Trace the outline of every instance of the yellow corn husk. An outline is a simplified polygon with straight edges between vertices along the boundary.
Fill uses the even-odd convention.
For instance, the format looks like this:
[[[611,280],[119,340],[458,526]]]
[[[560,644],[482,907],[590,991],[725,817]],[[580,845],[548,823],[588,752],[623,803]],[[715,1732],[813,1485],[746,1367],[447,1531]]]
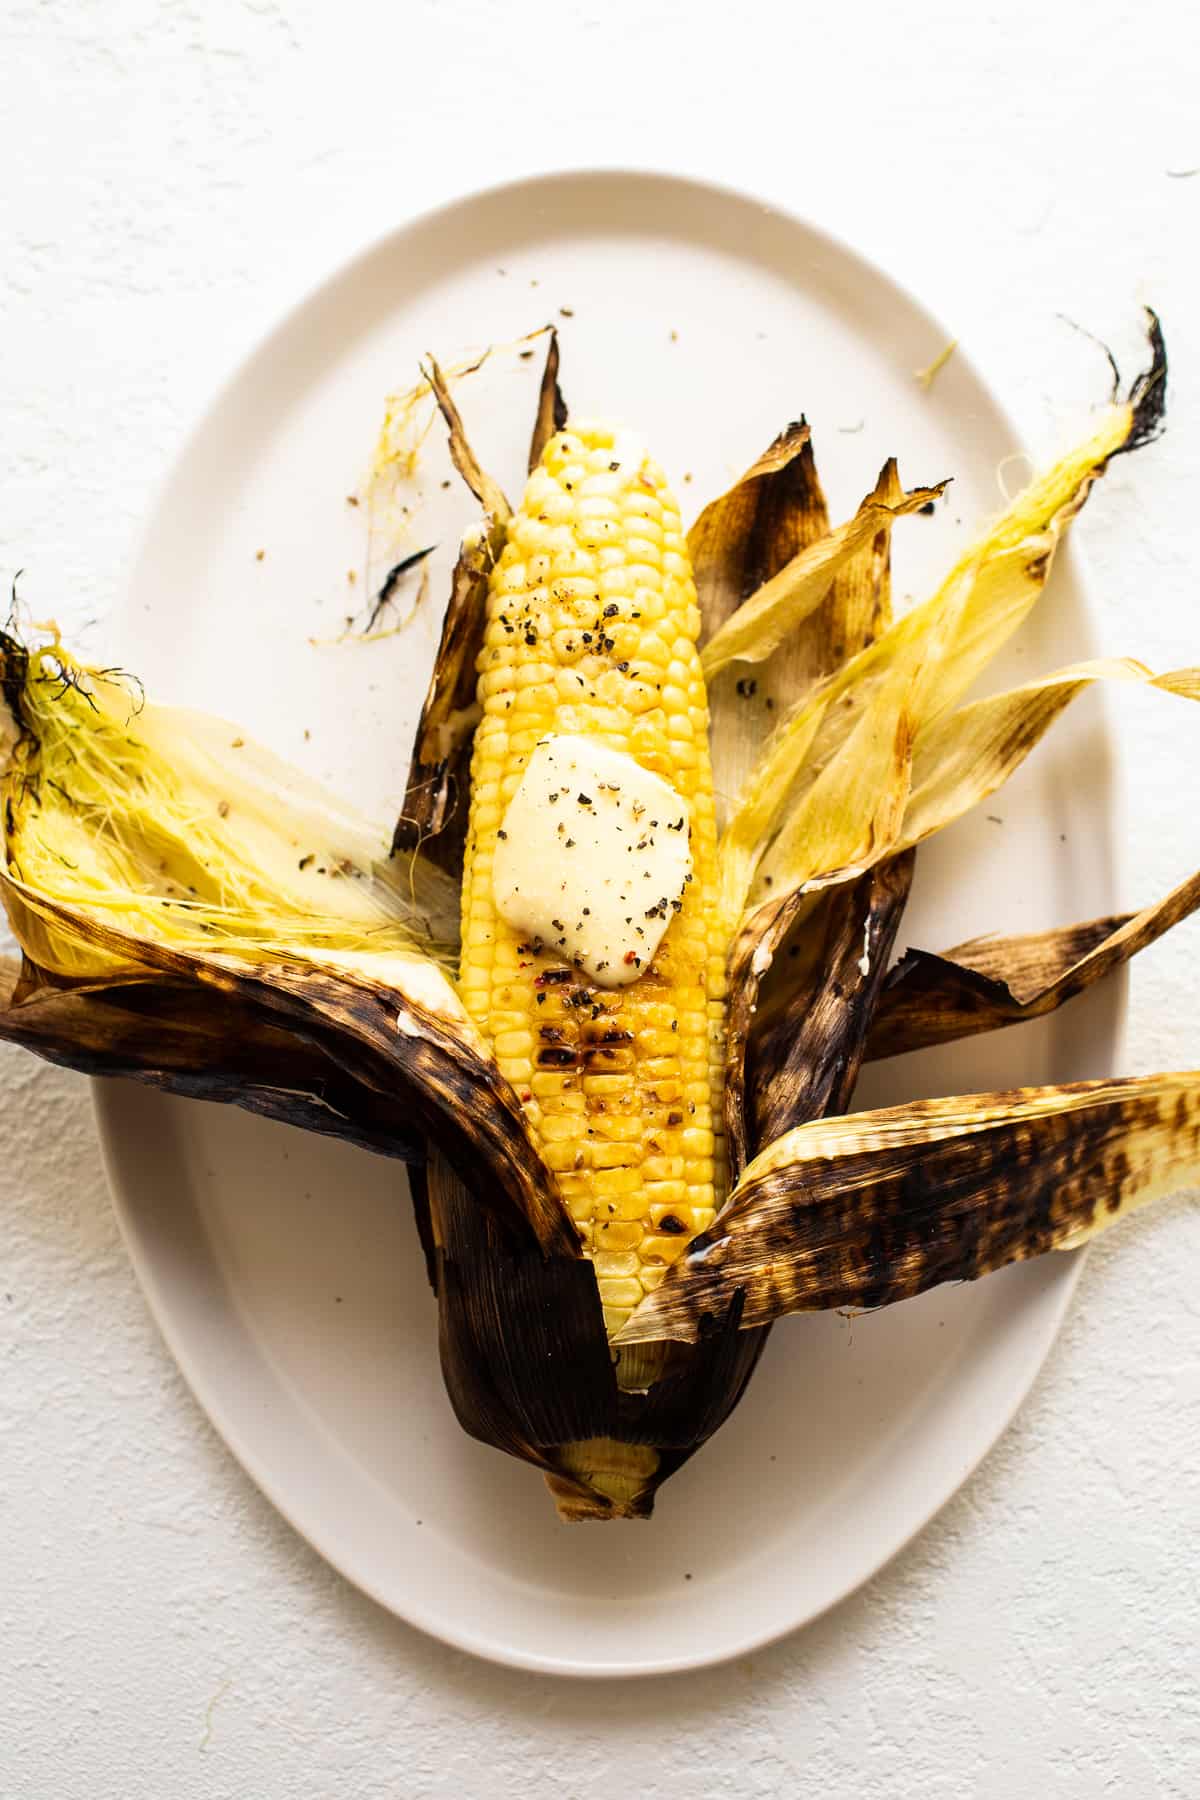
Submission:
[[[6,776],[5,873],[14,890],[84,912],[132,936],[181,947],[232,948],[245,956],[319,952],[333,960],[360,955],[375,966],[384,958],[410,956],[422,964],[433,947],[423,901],[442,900],[443,876],[423,869],[413,882],[388,857],[387,834],[225,720],[146,702],[138,684],[120,671],[82,665],[55,637],[27,650],[4,637],[0,657],[19,690],[20,727]],[[94,956],[52,931],[45,942],[27,950],[41,966],[66,976],[91,974]]]
[[[658,466],[604,426],[583,426],[552,437],[532,475],[489,585],[487,630],[479,665],[479,720],[472,764],[472,802],[464,871],[460,992],[524,1104],[533,1133],[595,1266],[607,1327],[614,1332],[715,1211],[720,1184],[719,1099],[714,1089],[714,1050],[721,1038],[725,946],[714,934],[715,834],[706,691],[696,648],[700,618],[678,507]],[[687,799],[691,816],[692,882],[651,966],[627,989],[603,990],[549,951],[533,951],[496,912],[491,886],[496,833],[534,745],[550,732],[591,736],[664,777]]]
[[[961,557],[931,597],[907,613],[812,693],[781,723],[748,781],[720,845],[719,868],[724,922],[734,932],[746,908],[842,865],[853,872],[889,847],[868,814],[849,805],[849,783],[860,790],[861,736],[892,735],[897,747],[887,777],[891,802],[876,795],[870,813],[903,811],[922,735],[926,741],[1028,615],[1045,586],[1057,547],[1111,457],[1137,438],[1140,400],[1111,405],[1089,435],[1027,486]],[[906,688],[896,666],[911,658],[915,684]],[[904,833],[891,847],[918,841],[923,833]],[[769,619],[761,621],[768,650],[775,635]],[[823,845],[813,842],[815,820],[827,831]]]
[[[836,576],[882,532],[889,531],[897,518],[918,511],[942,495],[946,483],[904,492],[892,501],[883,499],[878,487],[865,497],[854,516],[799,553],[733,613],[703,648],[703,669],[708,680],[735,661],[758,663],[767,659],[824,600]]]
[[[811,833],[807,841],[792,819],[763,861],[763,882],[751,901],[770,904],[771,889],[783,881],[812,890],[854,879],[885,856],[913,847],[958,819],[1003,786],[1074,699],[1097,681],[1139,684],[1192,700],[1200,698],[1200,673],[1192,667],[1157,675],[1133,659],[1112,658],[1074,665],[940,717],[911,741],[911,728],[901,717],[900,730],[911,745],[900,781],[888,783],[894,803],[889,810],[880,796],[873,797],[874,819],[866,821],[858,798],[858,765],[852,763],[847,780],[832,782],[825,834]],[[889,822],[885,828],[872,828],[886,812]]]

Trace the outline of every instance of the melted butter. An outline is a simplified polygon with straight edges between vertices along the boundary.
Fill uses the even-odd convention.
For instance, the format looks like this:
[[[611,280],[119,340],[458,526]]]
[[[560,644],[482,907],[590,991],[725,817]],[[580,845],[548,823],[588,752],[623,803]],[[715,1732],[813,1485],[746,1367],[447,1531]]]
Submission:
[[[499,915],[533,944],[574,962],[602,987],[619,987],[635,980],[652,959],[679,904],[691,872],[687,803],[669,783],[628,756],[583,737],[559,735],[545,738],[535,748],[499,829],[493,868],[494,899]]]

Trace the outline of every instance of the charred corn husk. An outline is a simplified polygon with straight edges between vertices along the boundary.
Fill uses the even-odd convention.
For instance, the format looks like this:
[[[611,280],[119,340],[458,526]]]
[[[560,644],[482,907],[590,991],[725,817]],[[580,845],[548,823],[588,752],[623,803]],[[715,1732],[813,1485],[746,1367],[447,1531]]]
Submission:
[[[1052,1012],[1095,984],[1200,907],[1200,873],[1194,873],[1159,901],[1134,913],[1116,914],[1040,932],[1010,936],[982,936],[936,955],[910,948],[890,972],[872,1021],[865,1059],[884,1058],[1019,1023]]]
[[[721,1180],[712,1056],[721,1032],[724,946],[714,935],[715,834],[706,691],[696,647],[700,619],[678,508],[661,471],[636,443],[602,425],[555,434],[535,468],[489,584],[463,891],[460,990],[468,1009],[524,1103],[531,1129],[594,1264],[607,1327],[616,1332],[695,1234],[711,1222]],[[653,960],[629,986],[606,989],[549,949],[539,949],[499,915],[492,888],[497,833],[535,745],[552,734],[570,734],[627,754],[678,790],[689,810],[693,878]]]
[[[923,1101],[806,1124],[776,1140],[750,1164],[723,1217],[625,1327],[627,1342],[667,1337],[694,1342],[730,1292],[742,1292],[746,1323],[766,1322],[789,1312],[889,1305],[947,1281],[975,1279],[1013,1262],[1081,1245],[1128,1213],[1200,1177],[1200,1074],[1193,1071]]]

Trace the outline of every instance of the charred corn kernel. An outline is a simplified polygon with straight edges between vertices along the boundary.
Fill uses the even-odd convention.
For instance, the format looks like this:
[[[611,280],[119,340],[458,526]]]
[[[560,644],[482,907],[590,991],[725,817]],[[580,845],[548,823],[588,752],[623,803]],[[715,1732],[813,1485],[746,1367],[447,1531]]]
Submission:
[[[713,1209],[713,1170],[722,1164],[713,1124],[720,1116],[718,1040],[721,1032],[725,947],[715,934],[715,830],[705,691],[696,645],[700,619],[677,506],[657,466],[621,432],[586,425],[553,437],[531,478],[490,581],[485,639],[478,666],[482,721],[476,733],[463,909],[461,996],[525,1103],[534,1137],[594,1260],[608,1329],[615,1331]],[[623,989],[603,989],[517,934],[496,912],[491,882],[497,833],[535,745],[551,733],[590,737],[664,777],[687,802],[693,875],[648,967]]]

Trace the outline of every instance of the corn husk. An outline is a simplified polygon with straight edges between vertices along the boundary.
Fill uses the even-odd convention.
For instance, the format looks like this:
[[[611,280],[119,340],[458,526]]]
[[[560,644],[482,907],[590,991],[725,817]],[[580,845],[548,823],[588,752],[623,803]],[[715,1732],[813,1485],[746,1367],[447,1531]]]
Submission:
[[[749,1166],[722,1219],[693,1242],[657,1290],[646,1298],[618,1336],[618,1343],[701,1339],[708,1318],[720,1322],[734,1294],[742,1296],[741,1325],[755,1326],[795,1311],[877,1307],[910,1298],[942,1282],[970,1280],[1053,1249],[1074,1248],[1139,1206],[1200,1178],[1200,1071],[934,1100],[814,1122],[778,1139]]]
[[[481,520],[464,535],[455,567],[435,663],[416,732],[405,797],[393,837],[393,851],[409,869],[437,868],[452,879],[450,906],[437,918],[442,934],[457,943],[459,930],[460,884],[469,810],[471,753],[478,718],[477,661],[483,647],[488,576],[504,545],[511,508],[498,484],[482,468],[471,447],[459,413],[438,364],[431,358],[426,376],[446,426],[453,463],[483,509]],[[557,333],[551,328],[530,446],[530,467],[536,464],[549,437],[565,423],[566,407],[558,381],[559,355]]]
[[[767,747],[725,832],[721,855],[722,905],[732,931],[747,924],[747,905],[777,904],[782,894],[824,879],[852,879],[880,857],[920,840],[937,809],[927,794],[910,819],[909,798],[926,778],[913,759],[986,731],[986,715],[964,708],[956,724],[935,737],[939,725],[1031,610],[1043,589],[1057,545],[1112,456],[1143,441],[1157,429],[1165,383],[1165,358],[1156,320],[1151,319],[1153,361],[1126,401],[1112,404],[1085,439],[1025,489],[961,558],[933,596],[902,618],[793,710]],[[1054,710],[1051,690],[1071,685],[1062,675],[1047,678],[1040,701],[1027,695],[1021,715],[1033,743]],[[863,758],[869,752],[881,787],[863,779]],[[1136,665],[1121,665],[1127,675],[1140,673]],[[1018,762],[1001,757],[996,759],[1010,769]],[[1121,673],[1114,664],[1095,673]]]
[[[418,724],[403,807],[393,835],[393,851],[414,869],[426,864],[440,869],[458,883],[467,827],[471,749],[478,716],[476,662],[482,646],[488,576],[504,545],[511,509],[500,487],[479,465],[464,432],[460,416],[438,364],[431,357],[426,376],[446,424],[452,461],[483,509],[482,521],[464,535],[455,567],[434,668]],[[441,919],[443,930],[458,938],[458,900],[455,894],[452,918]]]
[[[806,836],[792,820],[762,862],[761,879],[751,894],[750,931],[759,909],[773,910],[779,890],[807,893],[855,879],[884,857],[909,849],[951,824],[995,792],[1011,777],[1073,700],[1098,681],[1141,684],[1189,699],[1200,697],[1200,670],[1188,668],[1157,675],[1135,660],[1111,658],[1075,665],[966,706],[913,735],[913,717],[886,687],[879,695],[879,711],[865,717],[867,748],[854,737],[848,743],[845,769],[835,769],[813,788],[801,817],[810,823]],[[896,671],[898,688],[903,688],[905,671],[901,664]],[[880,787],[869,780],[877,772]]]
[[[879,766],[897,788],[909,779],[911,746],[917,730],[959,699],[1027,616],[1043,590],[1057,543],[1077,507],[1058,511],[1043,532],[990,556],[985,551],[941,586],[932,599],[902,617],[819,687],[782,722],[749,780],[721,844],[722,909],[733,930],[743,918],[757,877],[785,888],[800,887],[813,865],[796,820],[826,813],[827,827],[852,845],[864,837],[869,821],[851,814],[840,818],[835,799],[841,787],[857,775],[859,745],[874,734],[881,759],[891,742],[895,757]],[[923,721],[913,715],[910,690],[922,669],[927,675],[920,692],[928,711]],[[898,741],[899,708],[906,708],[905,738]],[[795,877],[787,868],[793,854],[799,856]],[[833,867],[833,860],[825,850],[818,859]],[[879,797],[867,791],[873,806]]]
[[[163,1028],[164,1054],[156,1055],[152,1036],[122,1039],[121,1056],[139,1052],[144,1080],[178,1073],[193,997],[202,1010],[229,994],[231,1031],[247,1008],[262,1026],[293,1034],[334,1062],[353,1086],[387,1098],[377,1117],[409,1115],[398,1140],[402,1152],[418,1134],[446,1144],[455,1165],[511,1231],[533,1236],[545,1249],[573,1249],[576,1236],[527,1132],[519,1103],[476,1034],[425,933],[425,918],[386,857],[385,835],[222,720],[144,704],[139,690],[117,671],[87,670],[53,640],[31,651],[6,634],[0,636],[0,685],[19,734],[11,749],[3,787],[5,850],[0,887],[12,930],[33,972],[0,1015],[0,1036],[28,1031],[30,992],[39,983],[112,994],[117,987],[140,985]],[[352,1118],[343,1135],[360,1142],[363,1134]]]
[[[0,633],[0,684],[17,732],[5,772],[6,879],[17,893],[93,913],[136,938],[209,946],[233,941],[266,953],[301,934],[311,948],[334,957],[366,943],[377,956],[414,957],[423,966],[436,951],[427,899],[440,897],[445,882],[434,875],[428,892],[398,879],[380,828],[227,722],[194,711],[147,704],[138,683],[120,671],[87,669],[52,636],[30,649]],[[66,976],[95,973],[95,955],[85,952],[81,968],[66,942],[26,948],[40,965]]]
[[[343,1068],[331,1047],[276,1024],[268,1012],[237,992],[159,978],[126,977],[103,983],[52,984],[41,971],[12,957],[0,959],[0,1035],[52,1062],[92,1076],[130,1078],[183,1097],[232,1103],[247,1111],[409,1162],[425,1160],[426,1146],[405,1096],[368,1087]]]
[[[828,532],[827,506],[816,472],[809,424],[802,418],[787,425],[764,452],[731,487],[704,507],[688,531],[688,545],[701,613],[703,641],[709,642],[743,603],[795,557]]]
[[[764,908],[731,948],[724,1070],[724,1106],[728,1159],[734,1178],[764,1137],[759,1134],[764,1117],[779,1131],[848,1102],[862,1053],[862,1036],[911,883],[912,859],[908,856],[857,891],[813,901],[798,893],[782,894],[777,908]],[[842,561],[822,603],[764,663],[751,681],[727,669],[711,686],[714,769],[738,792],[785,707],[795,707],[873,640],[891,623],[890,522],[903,494],[894,458],[880,472],[871,500],[885,507],[887,522]],[[820,542],[828,533],[828,517],[807,425],[789,427],[731,491],[704,511],[690,535],[703,620],[718,628],[735,597],[753,596],[784,562]],[[784,1058],[775,1079],[769,1058],[759,1056],[748,1079],[746,1059],[765,977],[779,948],[790,938],[797,957],[813,944],[857,946],[849,960],[856,974],[865,941],[877,953],[869,986],[856,981],[852,1006],[817,1004],[835,993],[835,976],[807,959],[804,974],[789,962],[787,998],[802,1026],[805,1062],[829,1073],[824,1084],[794,1079],[795,1065]]]
[[[795,925],[779,971],[779,1000],[773,1007],[768,1000],[749,1029],[744,1086],[754,1115],[748,1123],[747,1142],[763,1147],[803,1122],[848,1110],[862,1062],[870,1053],[878,1018],[877,1006],[912,879],[914,852],[889,859],[833,894],[816,896]]]
[[[700,605],[702,642],[709,642],[741,606],[795,558],[824,538],[829,528],[827,506],[816,468],[809,425],[802,419],[787,426],[734,486],[706,506],[688,532],[688,545]],[[783,648],[754,671],[751,679],[731,668],[708,682],[711,751],[717,819],[721,829],[776,722],[829,666],[825,606],[807,619]]]
[[[1200,872],[1188,878],[1151,907],[1031,934],[979,937],[938,954],[910,948],[890,972],[872,1022],[865,1060],[874,1060],[940,1044],[1043,1016],[1081,994],[1200,907]]]
[[[567,405],[558,379],[560,362],[560,355],[557,330],[550,326],[547,355],[543,370],[527,462],[527,469],[531,474],[540,462],[546,445],[557,432],[565,428],[568,415]]]
[[[741,606],[702,648],[702,667],[708,681],[734,662],[757,664],[767,660],[825,600],[835,577],[857,553],[873,543],[880,533],[889,530],[897,518],[917,511],[934,501],[944,492],[945,484],[910,491],[893,503],[881,500],[875,491],[863,500],[854,516],[799,553]]]

